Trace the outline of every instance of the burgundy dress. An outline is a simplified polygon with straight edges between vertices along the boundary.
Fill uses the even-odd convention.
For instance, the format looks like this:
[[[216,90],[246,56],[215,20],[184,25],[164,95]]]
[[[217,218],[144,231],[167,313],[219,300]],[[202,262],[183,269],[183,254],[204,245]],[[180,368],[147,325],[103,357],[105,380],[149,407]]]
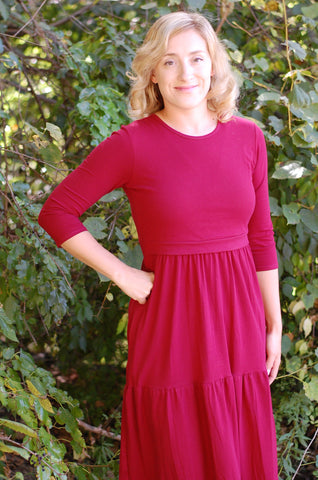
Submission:
[[[69,238],[85,229],[77,217],[107,192],[122,186],[129,198],[144,257],[143,269],[155,272],[154,287],[145,306],[131,300],[129,308],[127,382],[124,393],[120,471],[120,480],[277,480],[276,442],[269,384],[265,363],[265,317],[256,272],[278,268],[268,201],[266,146],[262,132],[252,121],[236,117],[226,123],[219,123],[212,133],[197,137],[186,135],[171,129],[156,114],[122,128],[94,149],[84,162],[59,185],[44,205],[39,221],[59,245]]]

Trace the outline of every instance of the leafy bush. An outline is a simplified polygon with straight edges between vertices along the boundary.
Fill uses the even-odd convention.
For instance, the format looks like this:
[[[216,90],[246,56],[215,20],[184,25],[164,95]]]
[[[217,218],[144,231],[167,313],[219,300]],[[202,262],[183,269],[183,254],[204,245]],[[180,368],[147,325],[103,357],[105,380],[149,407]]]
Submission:
[[[224,40],[241,85],[240,113],[254,119],[263,129],[268,142],[271,207],[279,257],[284,324],[283,359],[280,376],[273,386],[273,401],[276,419],[281,479],[292,479],[306,462],[306,475],[315,477],[316,451],[310,441],[317,433],[318,378],[316,328],[318,310],[317,251],[318,230],[317,189],[317,118],[318,110],[317,27],[318,9],[313,0],[285,2],[263,0],[206,2],[202,0],[144,2],[140,1],[53,2],[40,4],[1,0],[0,57],[1,88],[0,99],[1,194],[0,201],[0,325],[1,337],[0,396],[0,478],[23,478],[23,472],[10,470],[9,461],[15,453],[27,461],[38,479],[76,478],[80,479],[115,478],[118,472],[118,438],[120,419],[120,400],[127,354],[127,298],[105,278],[100,278],[53,244],[37,224],[38,213],[47,195],[65,175],[79,164],[92,147],[129,120],[126,113],[126,96],[129,86],[126,75],[134,52],[153,18],[178,9],[197,9],[210,18]],[[85,223],[95,236],[129,264],[140,265],[141,255],[128,203],[120,190],[100,200],[84,217]]]

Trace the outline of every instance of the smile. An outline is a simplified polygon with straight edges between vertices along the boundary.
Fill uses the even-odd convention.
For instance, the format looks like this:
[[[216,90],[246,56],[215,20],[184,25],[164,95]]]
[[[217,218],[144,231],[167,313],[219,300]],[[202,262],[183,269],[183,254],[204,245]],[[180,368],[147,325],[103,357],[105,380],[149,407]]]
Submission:
[[[179,86],[174,88],[179,91],[184,92],[190,91],[197,87],[197,85],[192,85],[188,86]]]

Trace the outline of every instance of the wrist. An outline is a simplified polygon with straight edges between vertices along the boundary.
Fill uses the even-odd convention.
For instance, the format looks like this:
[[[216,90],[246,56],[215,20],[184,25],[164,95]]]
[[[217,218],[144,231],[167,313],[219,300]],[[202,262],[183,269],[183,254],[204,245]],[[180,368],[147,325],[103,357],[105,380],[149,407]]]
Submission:
[[[282,322],[281,318],[278,319],[270,321],[266,321],[266,333],[271,333],[282,334]]]
[[[127,279],[128,270],[130,267],[120,260],[116,258],[116,261],[113,270],[109,276],[110,279],[117,285],[122,285],[125,280],[126,277]]]

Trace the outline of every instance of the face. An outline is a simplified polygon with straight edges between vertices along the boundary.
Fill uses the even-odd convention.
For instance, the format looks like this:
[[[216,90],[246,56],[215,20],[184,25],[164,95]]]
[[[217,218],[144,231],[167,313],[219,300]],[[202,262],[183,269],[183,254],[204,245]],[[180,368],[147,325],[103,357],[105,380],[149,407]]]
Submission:
[[[207,108],[207,94],[210,88],[212,72],[212,65],[206,42],[200,34],[195,30],[191,29],[172,36],[169,40],[165,54],[154,69],[151,79],[154,83],[157,83],[164,101],[164,108],[167,110],[176,109],[187,110]]]

